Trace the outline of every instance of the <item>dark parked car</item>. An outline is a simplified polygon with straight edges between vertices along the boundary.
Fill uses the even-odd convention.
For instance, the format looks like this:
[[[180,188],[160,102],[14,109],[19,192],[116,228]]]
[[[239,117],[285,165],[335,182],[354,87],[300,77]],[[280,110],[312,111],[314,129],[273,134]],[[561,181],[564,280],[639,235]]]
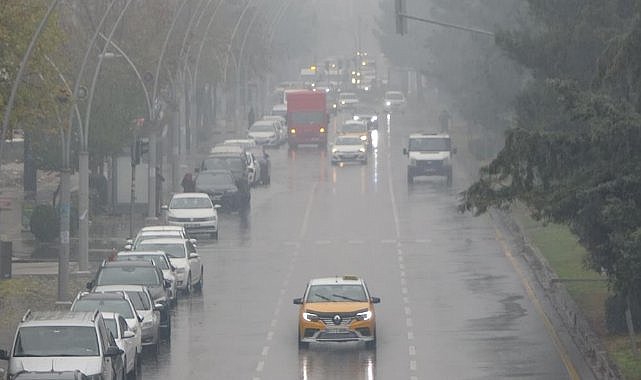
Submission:
[[[170,295],[171,282],[165,280],[161,269],[155,265],[152,261],[139,261],[129,260],[127,261],[118,261],[104,262],[98,270],[95,279],[91,281],[87,284],[87,288],[92,291],[98,289],[102,286],[115,285],[139,285],[146,286],[153,299],[155,304],[161,304],[164,306],[160,311],[161,321],[161,325],[165,327],[170,326],[170,313],[169,315],[171,293]]]
[[[242,210],[248,207],[251,198],[249,184],[245,181],[235,181],[233,176],[230,171],[219,169],[217,170],[209,170],[199,172],[196,178],[196,191],[208,194],[213,203],[221,205],[224,210]]]

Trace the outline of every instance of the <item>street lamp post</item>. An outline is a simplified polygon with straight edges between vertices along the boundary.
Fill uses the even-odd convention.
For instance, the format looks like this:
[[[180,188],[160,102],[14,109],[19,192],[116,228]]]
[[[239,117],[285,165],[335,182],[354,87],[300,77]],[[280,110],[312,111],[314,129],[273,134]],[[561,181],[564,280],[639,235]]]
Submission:
[[[79,271],[88,271],[88,199],[89,195],[88,186],[88,143],[86,126],[79,120],[79,132],[81,148],[79,154],[79,178],[80,186],[78,199],[79,221],[79,244],[78,253]],[[98,24],[90,42],[86,50],[77,76],[72,95],[72,100],[77,107],[77,100],[80,98],[82,78],[91,53],[102,28],[116,1],[112,0],[103,14]],[[71,129],[73,122],[73,109],[69,112],[68,121],[69,129]],[[66,225],[66,232],[68,237],[68,222]],[[66,248],[68,261],[68,242]],[[63,176],[60,180],[69,180]],[[64,235],[61,230],[61,237]],[[84,88],[82,92],[87,92]],[[61,193],[61,199],[63,198]]]

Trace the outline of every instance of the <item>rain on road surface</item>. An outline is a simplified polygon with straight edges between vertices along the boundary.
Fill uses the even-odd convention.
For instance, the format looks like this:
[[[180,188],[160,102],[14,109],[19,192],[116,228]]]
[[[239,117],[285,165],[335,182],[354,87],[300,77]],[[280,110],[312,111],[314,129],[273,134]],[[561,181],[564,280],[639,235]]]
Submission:
[[[157,361],[149,357],[143,367],[143,379],[329,379],[566,379],[578,374],[582,379],[591,377],[572,347],[563,346],[540,311],[545,308],[528,295],[527,275],[514,268],[519,260],[511,259],[490,218],[457,213],[457,194],[467,183],[461,170],[455,169],[454,185],[450,190],[439,176],[407,186],[405,175],[405,161],[401,152],[409,132],[422,129],[416,118],[394,116],[392,126],[381,122],[379,148],[371,154],[367,165],[330,166],[326,151],[311,147],[289,152],[286,145],[269,151],[272,159],[272,184],[252,190],[252,208],[247,218],[234,214],[221,214],[220,241],[199,240],[199,251],[205,266],[204,293],[181,299],[174,315],[171,342],[164,347]],[[309,278],[345,274],[363,276],[373,295],[383,300],[376,308],[378,347],[375,352],[353,343],[314,345],[300,352],[297,345],[297,309],[291,298],[300,297]]]

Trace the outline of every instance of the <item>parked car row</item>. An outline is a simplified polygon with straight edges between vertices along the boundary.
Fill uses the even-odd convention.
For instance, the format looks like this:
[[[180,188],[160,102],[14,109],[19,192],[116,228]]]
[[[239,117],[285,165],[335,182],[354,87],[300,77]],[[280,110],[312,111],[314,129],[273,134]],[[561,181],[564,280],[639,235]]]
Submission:
[[[171,338],[171,307],[176,304],[179,292],[186,295],[203,289],[204,268],[196,249],[196,240],[190,238],[185,229],[179,226],[149,226],[140,230],[135,238],[127,240],[124,250],[111,257],[100,265],[93,279],[86,284],[87,290],[78,293],[68,311],[27,312],[20,321],[11,350],[0,350],[0,359],[9,361],[7,380],[51,379],[42,375],[55,371],[57,379],[106,379],[113,380],[136,379],[140,377],[143,349],[158,355],[163,336]]]

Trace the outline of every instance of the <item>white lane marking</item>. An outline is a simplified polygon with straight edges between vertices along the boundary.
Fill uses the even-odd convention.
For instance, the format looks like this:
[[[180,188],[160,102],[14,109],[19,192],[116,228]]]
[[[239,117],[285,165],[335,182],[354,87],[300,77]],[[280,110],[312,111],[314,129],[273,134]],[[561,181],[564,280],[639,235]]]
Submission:
[[[410,347],[409,345],[409,355],[411,356],[415,356],[416,354],[416,350],[415,346],[411,345]]]
[[[256,368],[256,372],[260,372],[259,373],[263,371],[264,365],[264,361],[260,361],[257,366]]]
[[[273,319],[270,324],[270,327],[273,328],[276,326],[277,320],[275,319]]]
[[[401,270],[400,274],[401,278],[404,278],[406,275],[405,271]]]
[[[315,244],[318,245],[328,245],[332,243],[332,241],[328,240],[319,240],[315,241]]]
[[[313,185],[309,198],[307,202],[303,219],[303,222],[301,226],[301,230],[299,232],[299,240],[302,240],[305,235],[306,235],[310,217],[313,202],[315,193],[318,186],[318,182]]]
[[[401,291],[403,294],[407,294],[408,293],[408,289],[405,287],[404,286],[401,290]]]
[[[406,279],[405,278],[401,278],[401,285],[405,286],[407,283]]]
[[[409,307],[405,307],[405,314],[408,316],[412,315],[411,314],[411,308]]]
[[[271,341],[274,335],[274,332],[273,331],[269,331],[267,337],[267,341]]]
[[[421,244],[423,244],[431,242],[431,240],[427,239],[416,239],[415,242]]]
[[[398,257],[398,261],[402,263],[404,259],[402,255],[399,255]]]
[[[349,239],[348,244],[363,244],[366,242],[362,240],[350,240]]]
[[[404,271],[405,270],[405,266],[402,262],[400,265],[399,263],[399,267],[401,271]]]
[[[409,297],[405,297],[404,296],[403,301],[405,304],[409,304]]]
[[[414,340],[414,333],[411,331],[410,330],[407,334],[408,336],[408,340]]]
[[[413,323],[412,318],[407,318],[406,321],[406,326],[408,327],[412,327],[413,325]]]
[[[411,360],[410,363],[410,370],[412,371],[416,371],[417,367],[416,362],[415,360]]]
[[[263,356],[267,356],[270,348],[269,346],[264,346],[261,355]]]

